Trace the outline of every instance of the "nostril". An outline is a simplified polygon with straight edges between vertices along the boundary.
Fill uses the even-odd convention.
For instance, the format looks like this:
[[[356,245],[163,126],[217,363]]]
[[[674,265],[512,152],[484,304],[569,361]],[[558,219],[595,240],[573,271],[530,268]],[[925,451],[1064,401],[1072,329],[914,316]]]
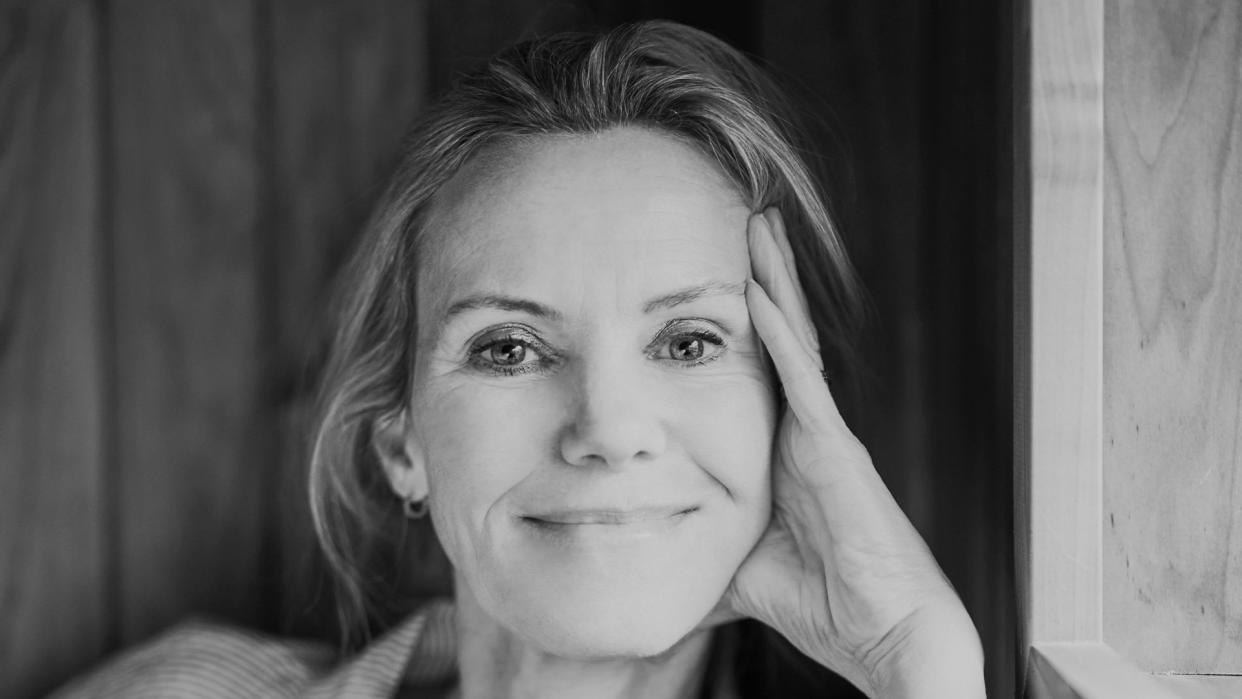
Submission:
[[[656,393],[640,372],[627,370],[624,360],[615,357],[607,358],[597,353],[591,362],[580,363],[566,376],[572,380],[564,386],[570,392],[566,397],[572,407],[561,435],[561,451],[566,463],[578,465],[599,465],[615,467],[633,463],[645,463],[658,458],[665,450],[666,438],[660,408],[653,399]]]
[[[664,450],[665,438],[659,421],[651,417],[604,421],[599,420],[581,421],[566,430],[561,443],[562,456],[567,463],[584,466],[592,465],[617,467],[633,463],[643,463],[655,460]]]

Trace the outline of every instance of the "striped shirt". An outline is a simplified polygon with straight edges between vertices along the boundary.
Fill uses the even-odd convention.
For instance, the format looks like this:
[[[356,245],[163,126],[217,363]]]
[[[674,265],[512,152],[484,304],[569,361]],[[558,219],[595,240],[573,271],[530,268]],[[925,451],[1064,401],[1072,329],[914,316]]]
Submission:
[[[323,644],[289,641],[234,627],[200,621],[187,622],[118,657],[56,691],[49,699],[191,699],[304,697],[310,699],[337,697],[372,699],[396,697],[403,699],[439,699],[455,695],[457,635],[453,601],[442,599],[431,602],[346,662],[337,664],[334,650]],[[728,666],[714,661],[704,693],[714,699],[738,699]]]
[[[280,639],[233,627],[197,621],[185,623],[103,665],[51,694],[52,699],[158,698],[305,697],[309,698],[348,697],[374,699],[398,696],[438,697],[447,695],[456,672],[456,628],[451,600],[440,600],[427,605],[346,662],[337,665],[335,652],[326,645]]]

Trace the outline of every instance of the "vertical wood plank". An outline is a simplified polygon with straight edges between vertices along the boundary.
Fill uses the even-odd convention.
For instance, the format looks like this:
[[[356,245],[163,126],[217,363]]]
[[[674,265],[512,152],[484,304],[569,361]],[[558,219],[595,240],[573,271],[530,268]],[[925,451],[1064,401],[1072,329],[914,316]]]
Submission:
[[[101,224],[100,219],[96,17],[89,1],[13,2],[0,9],[0,620],[0,685],[8,697],[38,696],[100,655],[107,638],[104,439],[101,415],[104,393],[100,359]]]
[[[1105,82],[1106,123],[1104,393],[1104,641],[1151,672],[1242,673],[1242,188],[1242,9],[1237,2],[1208,0],[1175,4],[1109,1],[1107,6]]]
[[[274,0],[268,22],[272,83],[272,119],[274,178],[273,234],[266,243],[273,248],[270,276],[275,282],[273,302],[280,375],[281,484],[277,492],[281,515],[280,542],[284,585],[283,626],[296,632],[314,630],[328,614],[323,613],[325,578],[316,565],[315,545],[307,502],[307,422],[312,407],[316,364],[326,349],[330,319],[325,315],[331,282],[398,156],[401,136],[427,100],[429,51],[426,2],[393,1],[346,4],[327,0]]]
[[[261,589],[270,485],[276,467],[270,460],[275,430],[264,404],[256,237],[260,220],[254,24],[256,12],[253,0],[210,3],[117,0],[110,5],[111,78],[115,259],[119,569],[119,612],[122,638],[130,643],[194,611],[209,612],[252,624],[265,618]]]
[[[1015,260],[1030,287],[1017,289],[1016,362],[1024,365],[1018,386],[1016,428],[1030,452],[1016,454],[1015,502],[1020,621],[1024,628],[1023,649],[1037,641],[1100,641],[1100,517],[1102,282],[1102,122],[1103,0],[1048,0],[1030,5],[1029,222],[1019,218],[1016,247],[1026,258]]]

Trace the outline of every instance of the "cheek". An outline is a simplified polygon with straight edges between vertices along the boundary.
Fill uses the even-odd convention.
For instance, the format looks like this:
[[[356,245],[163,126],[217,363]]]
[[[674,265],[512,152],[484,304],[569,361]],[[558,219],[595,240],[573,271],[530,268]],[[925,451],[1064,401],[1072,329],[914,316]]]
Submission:
[[[755,372],[744,376],[721,378],[708,384],[680,386],[669,398],[677,404],[675,429],[683,447],[699,466],[723,486],[738,506],[766,508],[769,500],[771,450],[776,426],[775,404],[771,385],[767,378]]]
[[[424,448],[432,497],[432,514],[439,537],[454,563],[470,549],[477,549],[485,532],[485,518],[492,507],[549,457],[551,426],[556,407],[540,397],[539,392],[489,389],[486,385],[463,385],[421,391],[422,398],[414,407],[416,436]]]

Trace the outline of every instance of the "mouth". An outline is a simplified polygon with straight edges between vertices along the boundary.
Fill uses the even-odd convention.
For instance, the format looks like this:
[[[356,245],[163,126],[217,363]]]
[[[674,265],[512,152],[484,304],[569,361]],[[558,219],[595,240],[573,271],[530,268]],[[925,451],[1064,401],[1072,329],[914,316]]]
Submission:
[[[594,509],[576,509],[556,510],[520,516],[522,520],[532,524],[551,527],[586,526],[617,527],[648,523],[655,523],[680,519],[699,510],[699,506],[670,506],[615,509],[608,508]]]

